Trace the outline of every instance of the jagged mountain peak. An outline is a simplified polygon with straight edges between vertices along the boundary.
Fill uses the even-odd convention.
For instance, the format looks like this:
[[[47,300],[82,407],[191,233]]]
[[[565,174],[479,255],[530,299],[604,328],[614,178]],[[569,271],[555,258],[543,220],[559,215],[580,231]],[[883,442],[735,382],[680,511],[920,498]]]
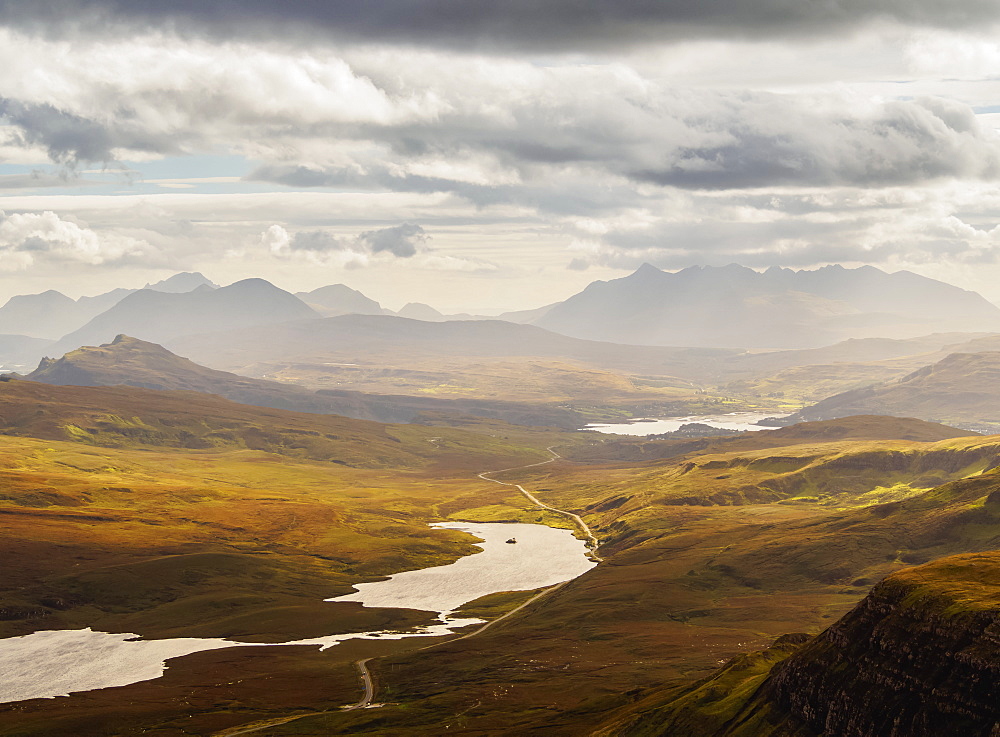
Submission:
[[[846,268],[837,264],[809,271],[773,267],[762,273],[736,263],[723,266],[694,266],[668,273],[646,263],[632,274],[618,279],[597,282],[552,308],[532,324],[577,338],[646,345],[749,348],[811,348],[855,337],[887,337],[908,338],[933,332],[1000,330],[1000,310],[977,294],[909,272],[887,273],[875,267]]]

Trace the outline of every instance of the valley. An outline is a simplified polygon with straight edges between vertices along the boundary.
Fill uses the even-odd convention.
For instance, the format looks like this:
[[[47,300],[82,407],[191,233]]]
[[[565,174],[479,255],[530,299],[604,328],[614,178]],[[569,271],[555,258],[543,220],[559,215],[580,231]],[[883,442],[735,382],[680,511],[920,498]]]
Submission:
[[[350,641],[323,653],[300,648],[208,651],[173,661],[163,678],[51,700],[35,700],[0,706],[0,724],[13,734],[130,734],[154,726],[163,734],[221,734],[262,720],[272,734],[325,734],[355,731],[400,734],[439,734],[442,715],[454,715],[468,734],[518,733],[542,727],[555,734],[577,734],[581,719],[613,724],[664,690],[679,689],[738,653],[761,649],[786,632],[817,632],[845,613],[884,575],[951,552],[988,550],[998,542],[984,501],[997,487],[991,468],[1000,450],[997,440],[914,420],[871,417],[802,425],[740,437],[699,440],[693,450],[676,441],[509,428],[506,439],[462,428],[395,426],[237,405],[210,397],[145,389],[57,387],[14,379],[1,384],[5,463],[5,559],[20,561],[7,575],[2,603],[4,635],[83,627],[155,637],[226,637],[259,642],[428,624],[429,613],[322,602],[360,582],[401,570],[445,563],[471,551],[462,535],[431,530],[425,521],[453,519],[575,525],[500,482],[519,484],[545,505],[578,513],[600,541],[600,565],[526,606],[525,596],[490,597],[461,611],[489,618],[525,606],[475,637],[424,649],[419,641]],[[339,710],[358,698],[353,661],[370,657],[379,709]],[[222,440],[211,427],[194,432],[210,413],[226,431]],[[293,686],[322,675],[323,695]],[[111,422],[98,406],[130,420]],[[27,409],[43,403],[43,420]],[[512,469],[476,477],[485,468]]]
[[[1000,737],[1000,0],[714,0],[710,2],[187,0],[0,0],[0,737]]]
[[[1000,436],[993,434],[993,333],[943,333],[913,338],[848,340],[828,346],[765,350],[616,344],[558,335],[539,327],[487,319],[424,321],[377,312],[359,293],[337,289],[310,296],[317,316],[300,318],[296,304],[256,281],[212,299],[221,304],[249,288],[292,308],[289,320],[235,324],[202,334],[179,334],[165,306],[157,324],[164,345],[126,333],[43,360],[33,371],[4,376],[0,386],[0,554],[8,564],[0,581],[0,639],[93,629],[94,637],[138,637],[168,651],[186,637],[220,645],[192,645],[144,679],[48,699],[25,697],[0,705],[0,735],[442,734],[665,735],[820,737],[830,733],[810,716],[854,687],[816,676],[847,657],[882,662],[862,649],[832,656],[828,633],[881,627],[870,618],[855,626],[855,607],[926,568],[926,585],[983,612],[1000,611],[991,589],[946,585],[934,563],[968,555],[988,567],[1000,539],[995,497],[1000,494]],[[474,537],[454,525],[482,530],[513,567],[533,568],[528,524],[570,537],[591,560],[575,574],[530,584],[464,589],[448,611],[410,599],[366,600],[360,592],[387,576],[438,573],[481,556]],[[637,423],[635,436],[579,431],[586,423],[731,414],[780,418],[746,432],[699,427],[656,435],[654,423]],[[185,292],[145,297],[140,289],[121,313],[133,321],[145,305],[183,299]],[[111,311],[85,329],[113,330],[122,324]],[[983,698],[968,706],[970,725],[987,718]],[[822,684],[803,696],[785,674],[797,667],[795,681]],[[190,309],[214,309],[203,283]],[[341,298],[371,314],[335,314]],[[917,697],[899,702],[900,713],[923,709]],[[924,614],[898,611],[899,620],[917,623]],[[506,581],[501,567],[476,576]],[[446,634],[438,617],[459,623]]]

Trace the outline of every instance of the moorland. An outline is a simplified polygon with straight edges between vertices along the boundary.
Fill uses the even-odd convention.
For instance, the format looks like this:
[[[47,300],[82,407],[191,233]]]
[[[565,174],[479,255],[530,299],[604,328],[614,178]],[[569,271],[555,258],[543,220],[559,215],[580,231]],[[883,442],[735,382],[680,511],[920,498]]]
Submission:
[[[500,734],[814,737],[837,734],[988,734],[995,721],[993,632],[1000,615],[1000,435],[995,435],[995,334],[970,332],[848,340],[826,346],[767,350],[615,344],[549,333],[542,327],[495,320],[424,321],[384,314],[324,316],[228,325],[222,332],[168,336],[163,347],[141,333],[80,346],[0,382],[0,526],[0,637],[82,627],[154,637],[225,637],[250,643],[427,624],[432,613],[322,601],[389,574],[448,563],[477,550],[469,534],[427,526],[440,521],[528,522],[578,529],[560,509],[580,516],[599,541],[600,565],[549,591],[502,592],[468,604],[461,611],[496,623],[476,634],[427,640],[350,641],[326,651],[299,646],[208,651],[172,660],[163,677],[114,688],[0,705],[0,735]],[[789,415],[779,429],[707,437],[625,437],[578,431],[588,421],[753,409]],[[375,708],[352,708],[364,694],[356,662],[364,660],[374,681]],[[228,299],[195,279],[199,307]],[[145,295],[130,293],[133,306],[182,300]],[[121,327],[104,311],[101,330]],[[333,289],[330,300],[359,296]]]

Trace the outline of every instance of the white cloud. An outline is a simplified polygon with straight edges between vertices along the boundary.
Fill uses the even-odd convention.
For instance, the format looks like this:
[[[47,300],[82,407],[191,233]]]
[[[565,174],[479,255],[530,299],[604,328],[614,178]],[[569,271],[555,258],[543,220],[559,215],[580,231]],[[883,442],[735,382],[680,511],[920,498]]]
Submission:
[[[967,105],[939,99],[879,100],[843,89],[781,94],[758,90],[685,87],[675,80],[655,78],[622,62],[581,64],[571,60],[540,66],[516,57],[458,57],[447,52],[360,48],[300,50],[235,43],[220,45],[153,35],[124,41],[44,42],[7,30],[0,33],[0,110],[13,128],[7,137],[61,162],[108,161],[117,156],[224,150],[249,153],[263,161],[256,178],[293,185],[457,192],[469,197],[517,200],[526,188],[558,186],[567,170],[586,181],[618,180],[690,188],[741,188],[784,185],[809,186],[918,184],[946,177],[995,178],[1000,170],[1000,141],[993,131],[979,126]]]
[[[343,268],[360,280],[391,279],[415,301],[435,301],[419,290],[466,292],[477,302],[489,279],[527,279],[524,291],[496,286],[497,299],[550,301],[592,278],[604,278],[648,260],[667,266],[740,261],[753,265],[813,266],[833,259],[922,266],[981,264],[985,272],[996,259],[1000,202],[993,190],[1000,171],[1000,144],[988,115],[972,115],[971,105],[989,107],[1000,102],[1000,82],[992,80],[1000,47],[989,33],[921,31],[869,24],[855,36],[714,37],[581,55],[458,52],[430,44],[423,47],[298,41],[275,33],[265,43],[238,37],[219,43],[193,32],[183,37],[152,31],[56,40],[0,28],[0,161],[24,165],[119,157],[138,162],[176,155],[167,165],[134,166],[163,188],[214,182],[213,193],[234,184],[231,177],[191,176],[177,165],[187,153],[246,156],[244,193],[214,194],[186,191],[139,196],[88,193],[4,198],[0,203],[11,215],[35,218],[50,210],[61,223],[29,243],[18,235],[0,245],[7,267],[41,271],[45,264],[113,265],[166,263],[218,271],[217,281],[276,272],[291,280],[336,279]],[[26,173],[0,181],[9,190],[32,182]],[[213,174],[200,163],[191,173]]]
[[[647,261],[666,268],[680,268],[693,264],[723,265],[734,262],[754,267],[776,265],[803,267],[836,262],[903,266],[940,263],[1000,264],[1000,197],[987,186],[974,187],[948,182],[937,187],[880,189],[874,192],[847,188],[805,193],[794,190],[767,190],[750,193],[690,193],[672,199],[663,210],[648,210],[643,218],[628,220],[608,219],[602,228],[591,222],[564,221],[564,228],[574,239],[569,248],[574,268],[599,265],[630,270]]]
[[[266,231],[261,234],[260,239],[261,244],[272,254],[280,256],[287,255],[290,251],[291,237],[285,228],[277,224],[272,224]]]
[[[143,261],[160,260],[149,243],[115,232],[99,234],[70,220],[61,219],[55,212],[46,211],[41,213],[16,213],[9,215],[0,212],[0,252],[5,270],[21,270],[30,267],[37,261],[73,262],[91,265],[118,264],[130,261]]]

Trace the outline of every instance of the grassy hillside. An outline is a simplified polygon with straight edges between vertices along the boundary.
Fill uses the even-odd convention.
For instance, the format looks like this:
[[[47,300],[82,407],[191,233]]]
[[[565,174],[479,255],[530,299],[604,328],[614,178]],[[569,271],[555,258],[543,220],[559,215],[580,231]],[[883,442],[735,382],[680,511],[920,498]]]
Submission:
[[[895,382],[835,395],[801,411],[794,419],[803,420],[827,419],[863,413],[918,417],[928,420],[988,428],[1000,428],[1000,393],[997,388],[1000,377],[1000,352],[954,353],[933,364],[925,366]]]
[[[249,407],[206,395],[127,388],[58,387],[21,381],[0,382],[0,516],[5,528],[3,587],[11,597],[1,603],[0,628],[7,632],[90,624],[154,631],[210,630],[204,606],[225,620],[260,609],[260,600],[249,594],[260,581],[273,582],[282,597],[294,592],[314,609],[325,591],[349,591],[346,581],[430,564],[471,550],[453,533],[428,530],[426,523],[469,508],[491,505],[512,518],[545,518],[524,512],[528,505],[500,485],[484,490],[473,474],[487,468],[525,464],[547,457],[540,449],[553,435],[511,432],[511,437],[416,426],[392,426],[347,419]],[[225,605],[207,595],[225,589]],[[113,615],[141,614],[119,622]]]
[[[274,732],[278,734],[323,734],[364,730],[392,734],[439,734],[442,714],[455,715],[448,723],[470,734],[525,733],[540,729],[555,735],[574,735],[616,715],[627,720],[635,706],[673,699],[694,680],[705,677],[736,654],[763,649],[785,632],[820,632],[849,610],[879,578],[918,562],[958,552],[992,549],[1000,543],[1000,521],[990,497],[1000,488],[998,473],[966,469],[974,475],[890,504],[871,504],[871,496],[844,494],[837,505],[774,502],[721,506],[653,504],[630,513],[605,486],[606,474],[625,474],[622,468],[588,465],[589,495],[572,466],[553,464],[527,482],[545,501],[582,512],[605,544],[601,550],[605,563],[572,582],[518,619],[509,620],[473,641],[442,645],[417,657],[400,656],[378,663],[384,698],[401,704],[378,712],[312,716]],[[897,441],[896,453],[920,455],[930,464],[957,462],[952,472],[982,446],[995,459],[997,437],[924,443]],[[765,657],[751,657],[729,673],[725,685],[749,690],[763,679],[770,664],[788,655],[795,641],[785,641]],[[710,684],[687,703],[715,705],[720,713],[739,706],[739,699]],[[830,462],[871,452],[871,441],[860,441],[853,450],[843,440],[825,448]],[[771,451],[777,459],[824,449],[799,443]],[[740,465],[729,470],[749,477],[757,471]],[[867,483],[878,483],[876,468]]]
[[[512,429],[509,436],[413,426],[397,426],[249,407],[206,395],[122,387],[58,387],[22,381],[0,382],[0,544],[0,636],[14,636],[42,629],[89,628],[153,636],[225,636],[248,641],[294,639],[348,631],[406,627],[429,620],[426,613],[327,603],[322,599],[351,591],[351,584],[399,571],[442,564],[475,551],[467,534],[429,528],[426,523],[462,515],[462,510],[487,506],[502,518],[547,522],[548,516],[505,487],[477,480],[475,471],[539,461],[555,435]],[[244,710],[263,707],[287,709],[302,701],[341,704],[355,699],[352,663],[357,644],[323,657],[303,648],[269,654],[194,656],[186,675],[197,682],[167,679],[137,686],[146,696],[117,700],[115,689],[76,698],[0,707],[0,734],[11,728],[25,734],[129,734],[145,730],[162,718],[191,718],[186,706],[221,687],[237,710],[221,717],[220,728],[244,720]],[[372,643],[363,652],[368,655],[409,648],[411,643]],[[302,680],[322,673],[323,693],[302,686]],[[205,704],[216,714],[219,702]]]
[[[414,643],[373,643],[333,649],[327,659],[299,647],[265,653],[204,653],[177,662],[164,679],[65,699],[0,707],[0,723],[14,734],[130,734],[154,728],[164,734],[207,734],[297,712],[307,717],[268,729],[270,734],[441,734],[446,728],[471,734],[532,733],[570,735],[659,706],[737,654],[761,650],[784,632],[818,633],[850,609],[884,575],[949,553],[986,550],[1000,545],[1000,477],[991,469],[1000,439],[969,435],[920,421],[865,417],[715,441],[704,452],[637,462],[568,461],[505,473],[553,505],[580,512],[602,540],[603,564],[480,635],[413,653]],[[284,638],[419,621],[422,614],[319,603],[320,599],[385,573],[450,560],[471,549],[465,535],[428,529],[425,522],[450,518],[550,520],[511,488],[475,478],[478,471],[537,462],[550,444],[565,454],[588,458],[623,442],[587,434],[559,435],[484,423],[477,432],[393,426],[243,406],[205,395],[126,388],[57,387],[11,380],[0,385],[0,471],[2,481],[0,554],[8,562],[0,590],[0,631],[8,636],[45,627],[88,627],[147,634]],[[375,654],[388,656],[372,664],[386,708],[342,713],[338,707],[358,697],[350,661]],[[727,675],[729,684],[747,684],[786,653],[789,643]],[[496,614],[524,600],[500,597],[479,603],[477,610]]]
[[[1000,437],[965,436],[963,432],[928,423],[864,417],[829,423],[814,423],[745,437],[700,441],[701,447],[685,448],[686,444],[666,441],[664,455],[675,449],[683,452],[661,460],[603,466],[599,471],[586,466],[561,470],[556,478],[546,466],[534,472],[534,482],[539,489],[551,486],[555,502],[587,510],[615,529],[645,529],[655,525],[662,505],[731,505],[771,503],[819,505],[833,507],[880,503],[906,497],[935,486],[992,468],[1000,451]],[[572,458],[616,455],[613,447],[582,447],[569,453]],[[893,429],[902,436],[922,435],[928,440],[861,439],[878,428],[890,436]],[[861,438],[843,437],[853,425]],[[637,444],[624,443],[625,450]],[[597,492],[601,501],[592,501]]]
[[[780,638],[768,650],[739,656],[702,681],[657,693],[625,709],[593,734],[603,737],[683,736],[697,734],[706,737],[815,737],[838,734],[904,734],[916,737],[992,733],[999,715],[995,698],[996,645],[991,632],[1000,620],[1000,557],[994,552],[953,556],[893,574],[880,583],[856,608],[815,638],[799,635]]]
[[[541,445],[550,434],[504,426],[511,441],[494,432],[473,432],[416,425],[387,425],[333,415],[319,415],[241,405],[218,397],[192,392],[172,392],[126,387],[91,387],[57,386],[14,380],[0,383],[0,433],[72,441],[98,446],[124,448],[171,447],[195,450],[220,449],[251,449],[346,466],[415,469],[434,467],[477,470],[494,464],[546,458],[544,452],[527,450],[518,439],[535,438]]]

